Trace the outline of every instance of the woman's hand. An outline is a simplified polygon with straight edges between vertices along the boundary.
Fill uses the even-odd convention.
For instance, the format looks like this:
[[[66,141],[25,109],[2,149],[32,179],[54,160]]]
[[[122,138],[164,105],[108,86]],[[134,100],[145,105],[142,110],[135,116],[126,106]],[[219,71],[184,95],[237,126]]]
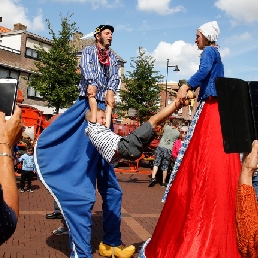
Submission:
[[[189,90],[189,86],[185,84],[183,84],[179,89],[177,93],[177,97],[180,101],[182,104],[183,104],[186,99],[187,95],[187,91]]]
[[[254,140],[252,146],[252,151],[248,154],[245,153],[243,159],[242,168],[240,177],[239,184],[246,184],[252,186],[252,177],[254,172],[257,168],[258,160],[258,141],[256,140]]]
[[[5,114],[1,112],[0,113],[0,142],[5,143],[7,143],[13,146],[21,139],[22,134],[23,126],[21,118],[21,113],[22,113],[21,109],[17,106],[16,107],[14,113],[9,120],[6,121],[5,118]]]

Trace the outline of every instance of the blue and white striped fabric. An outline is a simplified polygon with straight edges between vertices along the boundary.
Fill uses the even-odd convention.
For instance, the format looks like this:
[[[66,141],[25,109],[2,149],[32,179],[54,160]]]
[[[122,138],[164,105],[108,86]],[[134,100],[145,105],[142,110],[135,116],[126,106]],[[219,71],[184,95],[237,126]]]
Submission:
[[[173,168],[173,170],[170,176],[169,182],[165,191],[164,195],[162,199],[162,202],[165,202],[167,197],[167,195],[174,180],[180,166],[186,150],[189,144],[194,132],[196,125],[201,113],[203,107],[205,103],[205,101],[202,101],[198,107],[191,123],[184,141],[183,142],[178,154],[178,156],[175,162],[175,164]]]
[[[113,90],[115,93],[120,82],[118,71],[118,62],[116,57],[113,52],[109,51],[110,61],[110,65],[108,66],[104,65],[99,62],[97,52],[96,45],[87,47],[83,50],[81,59],[80,63],[80,67],[82,75],[82,78],[80,82],[78,87],[80,96],[87,96],[87,89],[88,85],[97,86],[98,88],[96,96],[96,100],[105,101],[105,95],[108,90]]]

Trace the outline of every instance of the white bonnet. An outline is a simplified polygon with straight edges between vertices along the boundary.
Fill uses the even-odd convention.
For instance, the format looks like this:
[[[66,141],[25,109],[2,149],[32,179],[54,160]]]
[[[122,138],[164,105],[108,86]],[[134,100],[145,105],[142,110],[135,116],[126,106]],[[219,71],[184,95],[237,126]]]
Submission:
[[[211,21],[213,22],[209,22],[202,25],[200,27],[198,30],[202,33],[204,37],[208,39],[208,40],[213,42],[218,40],[218,36],[220,33],[220,29],[219,29],[217,21]]]

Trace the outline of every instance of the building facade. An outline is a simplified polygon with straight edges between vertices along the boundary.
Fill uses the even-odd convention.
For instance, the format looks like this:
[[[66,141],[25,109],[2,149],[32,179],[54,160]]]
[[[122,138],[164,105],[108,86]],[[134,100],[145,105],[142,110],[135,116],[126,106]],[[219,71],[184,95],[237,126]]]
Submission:
[[[160,108],[161,108],[170,103],[173,101],[179,88],[178,83],[174,82],[167,82],[169,83],[164,82],[159,84],[162,88],[163,89],[160,94]],[[187,122],[185,123],[190,123],[197,108],[198,104],[199,103],[195,100],[198,98],[196,96],[196,99],[195,99],[191,101],[191,105],[183,107],[179,110],[173,114],[173,117],[180,118]],[[198,97],[198,90],[195,92]]]
[[[26,31],[26,26],[19,23],[14,25],[14,29],[12,30],[8,29],[0,34],[0,78],[12,78],[17,79],[19,88],[21,90],[24,97],[24,103],[31,105],[36,105],[47,106],[47,104],[42,98],[39,93],[32,88],[27,86],[27,83],[29,79],[31,74],[35,72],[36,67],[34,62],[39,60],[37,54],[36,47],[42,45],[45,50],[48,50],[51,46],[51,41],[48,39]]]
[[[28,87],[28,81],[30,78],[31,74],[35,73],[36,68],[35,63],[39,61],[36,50],[37,47],[43,47],[47,52],[51,47],[53,41],[27,31],[27,27],[19,23],[14,25],[13,30],[0,26],[0,78],[12,78],[17,79],[19,90],[21,90],[24,97],[24,104],[28,104],[37,108],[47,114],[54,114],[54,108],[47,108],[48,104],[33,87]],[[95,38],[90,38],[85,40],[81,40],[82,34],[78,32],[74,34],[71,44],[75,46],[78,50],[77,57],[78,55],[78,64],[84,47],[95,44]],[[111,49],[118,59],[119,73],[121,79],[124,73],[124,65],[126,62]],[[116,101],[120,101],[119,94],[119,90],[122,86],[120,82],[116,99]],[[61,114],[65,109],[60,109]]]

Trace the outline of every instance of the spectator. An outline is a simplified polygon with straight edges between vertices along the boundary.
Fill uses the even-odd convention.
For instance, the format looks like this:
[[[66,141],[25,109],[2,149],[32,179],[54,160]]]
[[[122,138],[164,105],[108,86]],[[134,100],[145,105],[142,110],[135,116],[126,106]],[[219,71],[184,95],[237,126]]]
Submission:
[[[21,109],[18,107],[16,107],[15,111],[11,118],[6,122],[4,113],[0,112],[0,160],[1,164],[0,169],[0,246],[7,240],[8,240],[15,230],[18,218],[19,212],[19,206],[18,195],[15,176],[14,171],[13,155],[12,148],[19,140],[21,138],[23,125],[21,119]]]
[[[179,151],[182,145],[182,143],[184,140],[188,130],[188,127],[186,126],[184,126],[180,128],[180,139],[176,140],[172,148],[172,156],[174,160],[177,158]]]
[[[55,235],[61,235],[68,234],[69,232],[67,225],[64,219],[61,220],[62,223],[60,227],[58,227],[55,231],[54,229],[52,233]]]
[[[237,242],[241,257],[250,258],[258,258],[258,248],[257,250],[258,242],[258,209],[256,193],[254,187],[252,187],[252,179],[254,171],[257,169],[258,159],[258,140],[254,141],[252,146],[252,150],[243,160],[242,168],[239,181],[239,185],[237,189],[236,214],[237,238]]]
[[[170,162],[171,154],[172,147],[175,141],[179,138],[180,134],[178,130],[179,122],[177,119],[172,119],[171,122],[172,125],[166,124],[168,125],[165,125],[163,134],[155,153],[154,166],[152,172],[151,180],[149,182],[148,187],[149,187],[153,186],[156,181],[156,175],[158,171],[159,166],[161,165],[161,170],[163,171],[162,182],[162,187],[166,187],[167,170]]]
[[[21,188],[20,192],[22,193],[26,190],[24,190],[26,179],[27,181],[27,191],[31,193],[33,193],[33,191],[31,187],[31,184],[33,176],[36,172],[36,169],[34,161],[33,148],[34,147],[30,146],[28,147],[27,148],[27,153],[23,154],[18,160],[20,163],[22,160],[22,168],[20,184],[20,188]]]
[[[48,214],[46,214],[46,219],[63,219],[63,216],[59,207],[58,206],[57,202],[54,200],[54,211],[52,213]]]

